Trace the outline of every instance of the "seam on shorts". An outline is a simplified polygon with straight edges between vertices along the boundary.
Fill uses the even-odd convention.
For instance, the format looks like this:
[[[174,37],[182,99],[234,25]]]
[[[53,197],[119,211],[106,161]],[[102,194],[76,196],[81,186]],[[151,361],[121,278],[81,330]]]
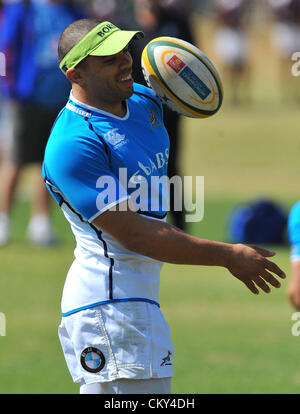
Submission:
[[[150,347],[150,358],[151,356],[150,363],[150,375],[152,378],[153,374],[153,366],[154,360],[153,362],[154,352],[152,351],[153,349],[153,331],[152,320],[149,306],[146,304],[147,311],[149,324],[150,324],[150,336],[151,340]]]
[[[145,364],[129,363],[121,363],[123,364],[119,364],[119,368],[143,368],[143,369],[145,368]]]
[[[109,338],[106,330],[105,327],[102,315],[101,308],[97,308],[96,311],[97,318],[98,322],[98,326],[105,340],[107,348],[109,353],[109,357],[112,362],[113,363],[116,374],[113,375],[116,376],[114,377],[119,378],[119,373],[117,364],[111,347]]]

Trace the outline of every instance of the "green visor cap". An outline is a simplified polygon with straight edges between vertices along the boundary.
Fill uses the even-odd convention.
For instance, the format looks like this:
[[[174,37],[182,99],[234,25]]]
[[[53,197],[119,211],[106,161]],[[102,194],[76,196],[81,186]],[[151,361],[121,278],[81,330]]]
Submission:
[[[107,56],[116,54],[123,50],[134,37],[140,39],[144,37],[143,31],[128,31],[120,29],[110,22],[106,21],[101,23],[84,36],[66,55],[62,60],[59,66],[64,73],[69,69],[74,67],[89,55],[96,56]]]

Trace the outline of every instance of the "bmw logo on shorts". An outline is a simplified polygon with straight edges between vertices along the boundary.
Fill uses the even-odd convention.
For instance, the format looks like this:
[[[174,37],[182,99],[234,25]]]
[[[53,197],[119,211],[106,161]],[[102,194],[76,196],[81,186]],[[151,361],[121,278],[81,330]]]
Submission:
[[[103,368],[105,364],[105,358],[103,354],[99,349],[92,347],[87,347],[89,348],[84,349],[81,354],[81,364],[83,368],[87,371],[92,373],[96,373],[100,372]]]

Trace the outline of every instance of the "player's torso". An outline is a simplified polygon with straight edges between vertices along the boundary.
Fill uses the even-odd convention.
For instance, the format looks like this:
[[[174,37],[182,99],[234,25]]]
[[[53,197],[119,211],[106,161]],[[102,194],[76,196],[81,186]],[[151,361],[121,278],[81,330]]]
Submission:
[[[61,162],[68,156],[66,148],[73,149],[72,145],[64,146],[64,141],[67,137],[68,131],[72,138],[78,136],[84,141],[85,154],[95,146],[104,147],[109,161],[107,170],[112,171],[114,176],[118,177],[121,169],[127,176],[127,192],[132,196],[139,186],[134,184],[134,177],[142,177],[148,185],[149,199],[141,205],[140,212],[142,213],[150,207],[150,217],[152,212],[150,200],[161,200],[163,191],[161,186],[156,194],[151,191],[152,178],[166,176],[169,150],[169,139],[162,120],[161,106],[156,100],[141,93],[127,100],[128,109],[125,117],[121,118],[90,108],[71,98],[66,107],[61,113],[49,139],[45,157],[44,169],[48,178],[62,195],[64,202],[59,197],[55,198],[59,202],[76,238],[75,260],[69,271],[65,285],[62,302],[62,313],[72,312],[76,309],[105,301],[129,298],[140,298],[158,302],[160,271],[162,263],[126,249],[115,240],[82,218],[64,196],[61,186],[54,173],[59,153]],[[153,213],[153,219],[165,220],[165,212],[161,203]],[[91,156],[97,156],[97,151],[93,151]],[[74,128],[79,130],[75,135]]]
[[[166,209],[168,201],[167,170],[169,154],[169,138],[163,123],[161,109],[158,103],[148,98],[143,98],[146,102],[141,102],[135,93],[127,102],[127,114],[122,118],[112,115],[103,114],[92,111],[88,113],[86,119],[89,127],[105,146],[109,159],[109,167],[135,202],[137,211],[142,211],[154,216],[162,217],[166,215]],[[68,105],[68,109],[75,110],[81,105],[71,100]]]
[[[109,153],[111,161],[111,166],[116,176],[119,168],[127,168],[128,172],[128,179],[134,176],[142,175],[146,178],[156,175],[160,176],[166,174],[169,152],[169,144],[168,137],[162,122],[151,108],[141,107],[140,108],[129,101],[128,103],[129,111],[127,120],[92,118],[91,121],[96,132],[100,134],[108,145],[110,150]]]

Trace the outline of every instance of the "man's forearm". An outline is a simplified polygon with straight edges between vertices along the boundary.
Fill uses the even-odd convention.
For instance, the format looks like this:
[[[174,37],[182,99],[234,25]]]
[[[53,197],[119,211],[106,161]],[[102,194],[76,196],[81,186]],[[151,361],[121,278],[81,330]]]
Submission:
[[[140,229],[132,231],[129,238],[125,243],[127,248],[143,255],[165,262],[177,264],[200,265],[227,266],[229,257],[232,251],[232,245],[225,243],[198,238],[185,233],[173,226],[156,220],[140,217],[143,232],[141,234]]]

